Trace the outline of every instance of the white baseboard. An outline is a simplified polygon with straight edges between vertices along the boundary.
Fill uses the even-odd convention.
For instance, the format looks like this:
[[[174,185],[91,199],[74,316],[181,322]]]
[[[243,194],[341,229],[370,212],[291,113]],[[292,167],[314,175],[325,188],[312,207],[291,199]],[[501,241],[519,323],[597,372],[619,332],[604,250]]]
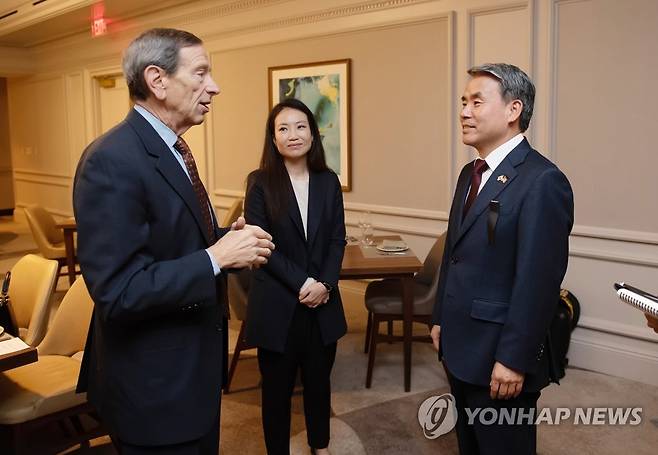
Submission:
[[[568,355],[569,365],[625,378],[652,385],[658,386],[658,353],[655,343],[593,331],[587,329],[577,328],[572,337]]]

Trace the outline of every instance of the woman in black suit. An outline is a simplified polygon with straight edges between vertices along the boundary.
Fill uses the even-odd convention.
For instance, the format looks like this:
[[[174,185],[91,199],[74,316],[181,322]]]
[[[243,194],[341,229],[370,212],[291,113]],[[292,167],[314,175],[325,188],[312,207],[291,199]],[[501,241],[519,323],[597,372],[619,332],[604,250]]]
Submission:
[[[260,226],[272,235],[276,247],[267,264],[254,272],[249,297],[247,323],[247,342],[258,347],[258,358],[262,381],[262,416],[267,450],[270,455],[289,454],[291,399],[298,368],[301,372],[308,443],[314,453],[328,455],[330,407],[330,375],[336,353],[337,340],[346,333],[347,328],[341,300],[337,285],[345,246],[344,213],[341,186],[336,174],[327,167],[317,124],[310,110],[300,100],[288,99],[274,107],[268,117],[263,152],[259,169],[249,175],[244,214],[248,223]]]

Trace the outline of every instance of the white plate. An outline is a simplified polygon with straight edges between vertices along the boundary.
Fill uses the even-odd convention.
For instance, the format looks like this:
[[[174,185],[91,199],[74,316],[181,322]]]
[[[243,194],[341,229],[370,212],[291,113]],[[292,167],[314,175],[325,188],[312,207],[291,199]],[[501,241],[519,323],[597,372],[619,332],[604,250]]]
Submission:
[[[407,250],[410,248],[407,246],[403,246],[405,247],[399,246],[389,246],[377,245],[376,249],[383,252],[402,252]]]

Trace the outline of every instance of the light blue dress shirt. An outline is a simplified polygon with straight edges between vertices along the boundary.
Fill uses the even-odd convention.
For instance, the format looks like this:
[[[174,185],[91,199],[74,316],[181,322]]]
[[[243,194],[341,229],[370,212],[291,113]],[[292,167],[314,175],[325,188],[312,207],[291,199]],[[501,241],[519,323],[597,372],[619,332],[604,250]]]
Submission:
[[[178,136],[167,126],[159,119],[142,106],[136,104],[134,108],[138,113],[142,115],[145,119],[154,129],[168,147],[176,160],[184,171],[191,183],[191,180],[187,168],[180,153],[175,150],[174,146],[178,139]],[[206,249],[209,258],[212,265],[214,275],[217,276],[221,272],[221,268],[219,264],[217,264],[211,253]],[[212,207],[210,207],[211,213],[212,211]]]

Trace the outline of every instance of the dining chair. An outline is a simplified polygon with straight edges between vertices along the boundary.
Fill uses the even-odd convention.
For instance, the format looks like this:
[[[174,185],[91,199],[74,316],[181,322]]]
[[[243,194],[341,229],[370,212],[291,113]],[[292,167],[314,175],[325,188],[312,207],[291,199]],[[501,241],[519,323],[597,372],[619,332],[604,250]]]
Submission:
[[[75,393],[85,343],[93,307],[93,303],[82,278],[78,278],[66,293],[43,340],[37,347],[39,358],[36,362],[0,373],[0,426],[8,428],[12,438],[11,446],[16,454],[25,453],[56,453],[77,444],[88,445],[88,440],[106,434],[92,406],[86,402],[86,394]],[[50,422],[58,422],[61,428],[66,429],[66,437],[60,441],[59,447],[38,448],[27,446],[38,442],[38,438],[28,438],[31,429],[44,425]],[[85,426],[78,417],[83,414],[87,414],[92,418]]]
[[[58,277],[65,275],[61,270],[66,264],[66,253],[63,233],[62,229],[58,228],[55,220],[50,213],[41,206],[36,204],[25,206],[24,210],[27,220],[29,226],[36,244],[42,256],[48,259],[56,260],[59,265],[57,273]]]
[[[41,342],[46,332],[51,312],[51,304],[53,292],[55,288],[58,268],[57,261],[46,259],[33,254],[29,254],[22,257],[11,270],[11,277],[9,287],[10,306],[12,315],[18,329],[18,335],[27,345],[36,346]]]
[[[233,317],[240,322],[240,327],[229,369],[227,381],[224,387],[225,393],[229,393],[232,380],[242,351],[255,348],[255,346],[249,345],[246,341],[246,330],[247,308],[248,294],[251,277],[251,271],[248,269],[243,269],[238,272],[228,274],[227,280],[228,284],[228,298]]]
[[[243,211],[243,204],[244,198],[237,198],[232,204],[224,218],[221,225],[223,227],[231,227],[232,223],[236,221]]]
[[[402,282],[398,279],[385,279],[370,282],[366,288],[365,297],[365,304],[368,311],[368,318],[366,331],[365,350],[368,354],[368,362],[366,378],[366,389],[371,387],[377,343],[384,341],[388,342],[403,341],[403,336],[392,334],[392,327],[393,321],[403,321],[402,306]],[[423,264],[423,268],[413,277],[413,322],[422,323],[430,326],[432,313],[435,302],[441,263],[445,242],[445,232],[434,243]],[[379,329],[380,322],[388,322],[389,330],[387,334],[380,334]],[[428,334],[424,336],[412,336],[412,341],[432,342]]]

